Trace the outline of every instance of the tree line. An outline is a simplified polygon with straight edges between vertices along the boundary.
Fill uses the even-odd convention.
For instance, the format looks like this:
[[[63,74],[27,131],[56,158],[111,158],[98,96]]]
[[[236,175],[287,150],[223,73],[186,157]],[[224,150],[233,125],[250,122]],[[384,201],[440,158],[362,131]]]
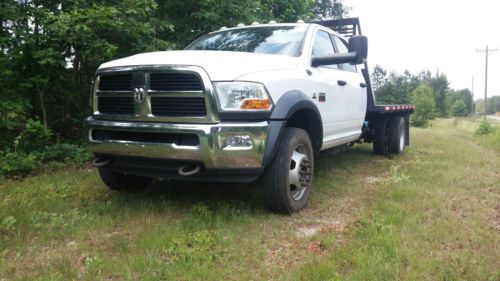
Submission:
[[[273,20],[280,22],[294,22],[300,19],[308,21],[344,17],[349,10],[338,0],[119,0],[1,0],[0,5],[0,163],[3,167],[9,166],[5,159],[42,151],[55,144],[68,143],[78,144],[83,136],[83,119],[90,113],[89,94],[92,77],[100,63],[142,52],[175,49],[182,49],[197,37],[225,26],[235,26],[239,23],[266,22]],[[58,153],[62,155],[71,149],[66,146]]]
[[[443,117],[453,116],[457,117],[464,116],[469,116],[475,112],[476,105],[474,104],[472,92],[468,89],[461,89],[459,90],[450,88],[450,84],[446,75],[442,73],[437,72],[433,74],[429,71],[423,71],[417,74],[413,74],[408,70],[401,74],[393,72],[389,73],[380,65],[376,65],[372,74],[372,82],[377,103],[380,104],[414,104],[416,107],[415,114],[412,115],[412,124],[418,126],[426,126],[428,120],[438,116]]]

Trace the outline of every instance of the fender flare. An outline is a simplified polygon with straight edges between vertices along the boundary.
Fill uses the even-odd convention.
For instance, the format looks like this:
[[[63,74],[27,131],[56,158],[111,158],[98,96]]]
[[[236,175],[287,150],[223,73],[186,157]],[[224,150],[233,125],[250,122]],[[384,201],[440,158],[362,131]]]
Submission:
[[[322,121],[321,115],[317,107],[312,100],[301,91],[294,90],[285,93],[278,101],[271,114],[269,123],[270,125],[268,132],[267,144],[264,153],[263,166],[265,166],[273,159],[287,123],[288,119],[292,117],[297,111],[306,109],[314,113],[320,124],[317,134],[319,135],[319,144],[313,140],[313,149],[318,152],[321,147],[323,134]]]

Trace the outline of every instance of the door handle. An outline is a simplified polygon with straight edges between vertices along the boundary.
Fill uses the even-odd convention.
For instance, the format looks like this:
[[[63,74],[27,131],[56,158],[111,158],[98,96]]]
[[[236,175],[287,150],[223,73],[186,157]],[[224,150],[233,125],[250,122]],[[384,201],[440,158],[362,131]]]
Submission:
[[[367,85],[364,83],[360,83],[360,87],[362,88],[366,88]]]
[[[337,82],[339,86],[344,86],[348,83],[346,81],[342,80],[338,80]]]

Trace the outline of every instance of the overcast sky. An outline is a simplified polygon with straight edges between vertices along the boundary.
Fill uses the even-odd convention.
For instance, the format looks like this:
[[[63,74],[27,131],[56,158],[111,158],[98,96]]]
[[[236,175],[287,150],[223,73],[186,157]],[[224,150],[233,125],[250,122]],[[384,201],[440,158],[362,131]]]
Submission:
[[[485,54],[476,52],[477,49],[485,49],[487,44],[493,49],[500,48],[500,2],[493,0],[476,0],[472,1],[456,0],[420,0],[416,1],[404,0],[345,0],[343,4],[352,8],[350,15],[360,18],[362,31],[369,38],[369,55],[368,60],[372,68],[377,64],[381,65],[387,70],[401,73],[406,69],[416,74],[422,70],[428,69],[434,73],[438,70],[447,75],[452,87],[457,89],[470,88],[474,76],[474,99],[484,97],[484,82]],[[488,96],[500,95],[500,51],[490,53],[488,83]]]

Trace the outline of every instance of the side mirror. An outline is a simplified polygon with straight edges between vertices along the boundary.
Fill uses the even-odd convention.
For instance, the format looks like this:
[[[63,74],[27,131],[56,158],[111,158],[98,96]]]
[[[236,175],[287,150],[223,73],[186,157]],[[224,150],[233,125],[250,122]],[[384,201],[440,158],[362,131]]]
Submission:
[[[355,64],[360,64],[364,62],[367,58],[368,52],[368,41],[366,36],[354,36],[349,39],[349,53],[356,53],[356,61],[352,62]]]
[[[349,39],[349,52],[347,53],[337,54],[329,56],[319,57],[313,57],[311,63],[313,67],[324,65],[341,64],[345,63],[358,64],[364,63],[367,58],[368,46],[368,41],[366,36],[354,36]]]

